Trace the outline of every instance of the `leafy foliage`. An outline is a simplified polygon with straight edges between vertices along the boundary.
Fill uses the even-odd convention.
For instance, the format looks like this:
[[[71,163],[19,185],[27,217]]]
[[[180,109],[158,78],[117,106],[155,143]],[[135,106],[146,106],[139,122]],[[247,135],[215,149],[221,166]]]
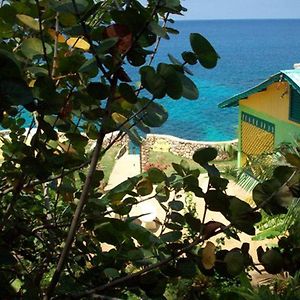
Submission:
[[[260,220],[260,207],[272,213],[283,210],[286,204],[280,201],[276,192],[284,180],[281,172],[274,173],[274,184],[257,187],[255,197],[258,207],[254,208],[237,198],[226,194],[227,180],[220,177],[220,173],[212,163],[218,152],[211,148],[198,150],[193,157],[199,168],[192,169],[186,161],[173,165],[175,171],[169,176],[157,168],[150,168],[147,172],[126,180],[109,191],[103,191],[104,174],[98,163],[117,140],[127,135],[137,143],[141,142],[140,131],[149,132],[151,127],[163,126],[169,116],[158,100],[166,96],[176,100],[182,99],[196,100],[200,93],[190,77],[191,73],[186,64],[195,65],[197,60],[206,68],[214,68],[219,57],[210,43],[199,34],[191,34],[191,49],[182,53],[183,63],[169,54],[170,63],[162,62],[155,67],[151,66],[161,38],[167,39],[178,32],[167,25],[172,23],[171,15],[184,13],[185,9],[179,0],[149,1],[145,4],[139,1],[100,1],[86,0],[38,1],[2,1],[0,9],[0,117],[1,127],[8,130],[8,134],[1,137],[2,164],[0,170],[0,298],[49,299],[103,297],[121,297],[131,294],[152,299],[164,299],[165,288],[172,278],[193,278],[201,273],[208,275],[218,274],[230,278],[243,274],[245,269],[253,264],[246,249],[218,250],[205,242],[211,237],[224,232],[236,238],[236,229],[252,235],[256,232],[254,224]],[[165,213],[165,219],[156,234],[141,225],[141,219],[149,213],[137,216],[131,213],[134,205],[154,198]],[[184,210],[183,193],[193,194],[205,202],[205,210],[220,211],[229,222],[227,226],[215,221],[208,221]],[[198,181],[200,165],[208,171],[209,179],[207,192],[201,189]],[[126,68],[129,63],[140,76],[141,84],[137,89]],[[299,178],[293,176],[289,181],[289,192],[297,198]],[[267,252],[262,260],[266,267],[273,266],[274,254]],[[272,272],[278,271],[283,265],[276,256],[276,268]],[[110,141],[104,137],[116,130]],[[289,157],[291,163],[299,160]]]

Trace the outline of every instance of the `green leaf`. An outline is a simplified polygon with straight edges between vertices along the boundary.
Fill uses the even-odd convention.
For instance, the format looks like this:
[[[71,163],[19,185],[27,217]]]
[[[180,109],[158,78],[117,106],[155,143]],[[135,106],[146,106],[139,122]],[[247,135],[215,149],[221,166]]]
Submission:
[[[13,79],[7,80],[3,79],[5,80],[0,80],[0,92],[2,99],[3,102],[10,103],[16,105],[25,105],[33,102],[33,96],[30,89],[25,82],[21,80],[17,80]]]
[[[282,235],[283,230],[277,230],[273,228],[269,228],[269,229],[264,230],[256,234],[252,239],[253,240],[259,241],[262,240],[277,238],[278,236]]]
[[[180,5],[180,0],[165,0],[165,4],[164,6],[171,9],[177,9]]]
[[[30,16],[22,14],[17,14],[16,17],[24,24],[32,29],[36,31],[39,31],[39,22]]]
[[[163,38],[166,39],[170,39],[167,33],[167,32],[166,28],[161,27],[156,21],[152,21],[148,26],[148,29],[152,32],[158,36]]]
[[[138,66],[142,66],[146,61],[146,53],[145,53],[138,48],[137,48],[129,51],[127,55],[127,59],[130,64],[136,67]]]
[[[163,125],[166,121],[168,118],[168,113],[165,108],[161,105],[157,103],[153,102],[147,102],[149,103],[145,111],[142,119],[145,124],[150,127],[159,127]]]
[[[199,182],[198,178],[191,175],[189,176],[188,176],[183,179],[184,183],[184,187],[186,191],[190,191],[194,192],[196,196],[202,196],[202,190],[199,186]]]
[[[145,196],[151,194],[153,190],[153,186],[151,181],[147,178],[143,178],[138,182],[136,187],[137,191],[141,196]]]
[[[139,176],[135,177],[129,178],[118,185],[112,189],[100,199],[104,201],[102,202],[106,202],[105,198],[109,200],[113,199],[117,199],[121,200],[125,195],[129,193],[133,190],[135,186],[138,182],[140,178]]]
[[[76,14],[76,10],[73,4],[73,1],[71,0],[62,0],[58,1],[54,0],[50,0],[49,3],[50,7],[56,11],[56,12],[63,13],[71,13]],[[84,0],[74,0],[78,13],[82,13],[87,9],[89,5],[88,1]]]
[[[180,201],[172,200],[174,201],[172,201],[169,203],[169,207],[173,210],[178,211],[180,211],[184,208],[184,204]]]
[[[261,221],[261,214],[257,212],[254,212],[250,205],[247,203],[235,197],[228,197],[230,202],[229,207],[229,215],[227,216],[225,215],[231,222],[233,226],[234,226],[238,229],[250,235],[255,235],[255,230],[254,225],[260,221]]]
[[[4,4],[0,9],[0,19],[2,19],[6,23],[10,24],[15,25],[16,21],[16,11],[14,7],[12,5]]]
[[[195,151],[193,158],[194,161],[201,165],[204,165],[211,161],[212,161],[217,157],[218,153],[217,149],[210,147],[206,147],[208,148],[203,148]]]
[[[135,128],[130,128],[129,130],[122,128],[128,135],[131,141],[132,141],[137,145],[141,145],[142,143],[142,139],[139,134]]]
[[[183,225],[185,224],[185,217],[180,214],[181,213],[176,212],[172,212],[170,215],[170,218],[173,222]]]
[[[151,168],[147,171],[148,175],[148,176],[152,183],[157,184],[163,182],[166,178],[166,176],[164,172],[159,169],[155,168]]]
[[[83,64],[82,64],[78,70],[81,73],[88,73],[93,77],[95,77],[98,73],[98,69],[96,61],[96,59],[94,58],[86,60]]]
[[[182,97],[183,97],[190,100],[197,100],[199,97],[199,91],[197,87],[191,79],[183,74],[182,74],[178,72],[177,73],[181,81],[182,87],[183,88],[182,93]]]
[[[37,38],[28,38],[23,41],[21,45],[21,50],[24,55],[29,59],[33,59],[37,57],[37,56],[41,56],[44,54],[43,49],[43,44],[41,40]],[[46,55],[51,54],[52,50],[51,46],[49,44],[45,43]]]
[[[109,95],[110,91],[108,86],[102,83],[98,82],[91,82],[87,87],[87,93],[92,97],[99,100],[103,100],[107,98]]]
[[[57,133],[51,125],[43,120],[42,118],[38,118],[38,122],[41,129],[42,129],[49,139],[54,140],[58,140],[58,135]]]
[[[108,279],[112,280],[116,278],[120,277],[119,271],[117,269],[111,268],[105,268],[103,272]]]
[[[191,46],[198,59],[198,60],[203,67],[208,68],[214,68],[216,65],[219,58],[219,56],[213,47],[208,40],[201,35],[197,33],[194,33],[190,34],[190,40]]]
[[[13,26],[3,22],[4,21],[0,19],[0,38],[3,39],[9,39],[13,37],[14,33],[14,32],[12,27]]]
[[[188,161],[184,159],[183,158],[180,162],[180,164],[187,174],[188,172],[189,174],[190,168]]]
[[[129,236],[137,240],[137,242],[145,248],[153,247],[153,246],[161,244],[161,243],[160,239],[145,228],[132,222],[129,225],[129,230],[127,233]]]
[[[181,258],[177,261],[176,266],[176,268],[180,273],[181,276],[185,278],[191,278],[195,276],[197,271],[196,265],[194,261],[188,258]]]
[[[100,184],[104,177],[104,172],[101,170],[95,170],[92,180],[91,185],[96,188],[100,186]]]
[[[17,261],[16,260],[13,255],[8,251],[10,250],[1,247],[0,250],[0,265],[4,266],[7,265],[11,265],[16,264]]]
[[[56,93],[56,88],[53,80],[48,76],[44,76],[42,77],[38,77],[35,82],[33,90],[34,96],[39,99],[45,101],[44,104],[45,106],[48,105],[50,109],[54,109],[56,111],[53,104],[58,103],[59,110],[63,104],[63,100],[58,97]]]
[[[275,249],[270,249],[263,254],[260,260],[266,271],[271,274],[277,274],[281,272],[283,268],[284,264],[284,261],[282,255]]]
[[[186,221],[186,222],[194,232],[198,232],[197,233],[201,231],[202,225],[201,221],[193,216],[191,213],[187,213],[187,215],[186,213],[184,217]]]
[[[175,65],[180,65],[181,67],[182,63],[180,61],[176,59],[173,55],[169,54],[168,53],[168,57],[171,63]]]
[[[137,128],[143,132],[149,134],[151,131],[150,127],[145,124],[141,119],[135,118],[134,119],[134,123],[135,123]]]
[[[166,187],[164,183],[160,183],[162,184],[158,184],[157,188],[156,186],[156,192],[158,194],[154,197],[160,202],[164,202],[168,201],[170,196],[170,192],[168,188]]]
[[[13,79],[22,79],[21,73],[21,69],[19,63],[16,58],[12,53],[2,49],[0,49],[0,67],[1,65],[0,72],[0,76],[1,80],[3,78],[7,80],[8,78]]]
[[[105,218],[100,224],[95,227],[94,231],[97,238],[99,242],[109,243],[107,244],[119,246],[124,238],[124,236],[121,231],[117,229],[114,223],[117,221],[110,218]],[[116,220],[120,222],[122,221]]]
[[[77,149],[79,148],[83,148],[87,145],[88,141],[88,138],[85,136],[79,133],[67,133],[66,136],[69,140],[72,145]]]
[[[183,234],[179,231],[170,231],[172,232],[168,232],[164,234],[160,237],[162,241],[166,243],[169,242],[175,242],[181,239],[182,235]]]
[[[209,180],[210,185],[214,187],[216,189],[222,190],[222,191],[226,190],[229,182],[227,179],[219,177],[211,176],[210,177],[210,182]]]
[[[141,82],[143,86],[144,87],[155,97],[160,99],[164,97],[167,89],[165,80],[158,74],[155,71],[152,67],[148,66],[145,66],[140,69],[141,78]]]
[[[182,165],[176,163],[172,163],[172,166],[173,168],[178,174],[179,175],[183,177],[186,175],[185,170]]]
[[[35,67],[30,67],[26,69],[27,71],[28,72],[34,76],[34,77],[47,76],[48,76],[48,70],[42,67],[34,66]]]
[[[71,27],[78,23],[75,15],[71,13],[67,12],[61,12],[59,15],[59,22],[65,27]]]
[[[180,99],[183,93],[182,81],[179,75],[179,74],[172,65],[164,64],[165,63],[160,63],[157,68],[157,71],[162,77],[165,80],[167,88],[167,95],[174,99]]]
[[[59,58],[58,69],[59,72],[63,74],[77,73],[79,68],[83,65],[86,60],[83,56],[79,51],[74,51],[68,56],[64,56]],[[88,73],[90,76],[96,74],[97,74],[97,70],[89,70],[89,73]],[[92,73],[95,72],[94,74]]]
[[[117,37],[112,37],[110,38],[109,38],[102,40],[98,47],[96,48],[96,52],[101,55],[102,53],[102,55],[106,53],[119,41],[119,38]]]
[[[140,260],[144,258],[144,254],[142,250],[140,249],[135,249],[128,251],[127,256],[129,260],[133,261]]]
[[[207,205],[209,210],[214,211],[220,212],[226,216],[228,212],[229,204],[229,200],[227,195],[218,190],[209,190],[205,195],[205,201]]]
[[[183,229],[183,226],[178,224],[170,223],[165,223],[165,227],[171,230],[180,231]]]
[[[167,32],[168,33],[177,35],[178,33],[179,35],[179,31],[173,28],[167,27],[165,27]]]
[[[224,259],[224,261],[226,264],[227,272],[232,276],[236,276],[240,274],[244,271],[245,266],[244,265],[244,258],[242,253],[238,250],[230,250],[226,255]]]
[[[177,66],[177,68],[181,69],[187,73],[191,75],[193,75],[193,73],[185,66],[178,60],[175,57],[170,54],[168,54],[168,59],[169,57],[170,62],[176,66]]]
[[[287,213],[287,209],[286,207],[281,205],[281,197],[279,192],[282,185],[280,181],[276,179],[272,179],[266,181],[262,183],[257,184],[253,191],[253,199],[258,206],[262,207],[265,212],[271,215],[283,214]]]
[[[192,52],[186,51],[181,54],[184,61],[189,64],[191,65],[195,65],[197,62],[197,56]]]
[[[288,182],[288,181],[292,181],[292,176],[295,170],[294,168],[287,166],[279,166],[275,168],[273,172],[273,177],[275,177],[282,185]],[[290,182],[287,184],[290,185]]]
[[[166,278],[156,271],[152,271],[142,275],[139,281],[139,287],[145,292],[148,299],[152,299],[163,300],[166,298],[163,295],[166,289],[167,282]]]
[[[129,85],[125,83],[121,83],[119,86],[119,91],[121,95],[124,99],[130,103],[135,104],[137,101],[137,97],[135,92],[132,86]]]

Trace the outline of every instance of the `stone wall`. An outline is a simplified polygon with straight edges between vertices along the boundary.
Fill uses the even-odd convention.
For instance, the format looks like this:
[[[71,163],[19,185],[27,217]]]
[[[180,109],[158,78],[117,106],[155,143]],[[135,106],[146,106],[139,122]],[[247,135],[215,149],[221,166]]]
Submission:
[[[236,140],[229,141],[223,142],[207,142],[186,140],[178,138],[173,136],[165,135],[152,134],[148,134],[142,144],[141,149],[141,154],[142,170],[144,170],[145,165],[148,161],[150,151],[165,152],[170,152],[179,156],[191,159],[194,152],[198,149],[209,147],[213,147],[218,149],[218,155],[217,160],[223,160],[230,159],[236,150],[238,141]]]

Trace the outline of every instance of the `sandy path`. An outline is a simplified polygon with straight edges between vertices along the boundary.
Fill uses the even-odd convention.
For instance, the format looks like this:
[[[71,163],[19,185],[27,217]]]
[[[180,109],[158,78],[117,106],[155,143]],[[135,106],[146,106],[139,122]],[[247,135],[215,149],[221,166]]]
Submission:
[[[130,177],[140,174],[140,162],[139,155],[129,155],[127,153],[119,159],[116,163],[111,174],[108,185],[106,189],[108,190]],[[150,223],[148,219],[153,219],[156,217],[159,221],[163,222],[165,215],[164,211],[156,200],[152,199],[137,205],[132,208],[131,215],[140,215],[146,213],[150,213],[149,217],[145,217],[142,224],[149,228],[149,229],[153,227]],[[242,243],[246,242],[250,244],[250,253],[257,262],[256,250],[260,245],[265,245],[265,241],[253,241],[251,236],[241,232],[239,235],[241,241],[234,240],[233,238],[225,239],[225,244],[223,247],[227,249],[231,249],[237,247],[241,247]],[[240,187],[234,181],[230,180],[228,185],[227,194],[229,195],[233,195],[243,200],[251,198],[251,195]],[[217,221],[227,225],[229,224],[228,220],[220,213],[216,212],[208,211],[206,217],[205,222],[212,221]],[[196,209],[201,220],[203,215],[205,204],[204,200],[200,198],[194,197],[194,200],[196,204]],[[208,178],[207,174],[201,174],[199,177],[199,185],[205,192],[207,188]],[[215,237],[210,240],[216,243],[216,239],[222,236],[221,234]]]

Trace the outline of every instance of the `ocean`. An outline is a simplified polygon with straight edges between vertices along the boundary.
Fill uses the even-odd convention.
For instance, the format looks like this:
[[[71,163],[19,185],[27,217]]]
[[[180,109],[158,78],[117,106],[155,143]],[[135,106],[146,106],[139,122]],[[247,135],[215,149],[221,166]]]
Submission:
[[[199,20],[197,21],[177,21],[169,26],[179,30],[180,35],[170,35],[171,40],[162,40],[159,50],[153,63],[154,66],[160,62],[169,62],[168,53],[181,60],[181,53],[190,49],[189,34],[195,32],[200,33],[208,39],[215,48],[221,58],[214,69],[205,69],[199,64],[189,67],[194,74],[192,78],[199,88],[200,96],[198,100],[193,101],[182,99],[175,101],[167,97],[157,101],[165,106],[169,113],[169,117],[166,123],[161,127],[152,129],[152,133],[167,134],[190,140],[205,141],[222,141],[231,140],[237,138],[238,108],[219,109],[217,105],[232,96],[256,85],[279,71],[293,68],[293,63],[300,63],[300,20]],[[125,68],[135,84],[139,81],[138,73],[127,64]],[[24,126],[29,126],[29,118]]]
[[[221,58],[216,68],[209,70],[205,69],[199,64],[189,67],[194,74],[193,79],[199,88],[200,97],[197,101],[183,100],[185,99],[175,101],[167,98],[158,101],[165,106],[169,113],[169,119],[162,127],[153,129],[152,133],[168,134],[187,139],[202,141],[223,141],[237,138],[237,127],[238,121],[237,108],[218,109],[218,104],[228,98],[253,86],[282,70],[293,68],[293,63],[300,63],[300,20],[214,20],[200,21],[177,21],[171,26],[180,31],[180,35],[170,35],[171,39],[167,41],[163,41],[154,62],[154,65],[160,62],[168,62],[167,54],[170,53],[177,58],[181,58],[181,52],[190,50],[189,34],[193,32],[201,33],[212,43]]]

